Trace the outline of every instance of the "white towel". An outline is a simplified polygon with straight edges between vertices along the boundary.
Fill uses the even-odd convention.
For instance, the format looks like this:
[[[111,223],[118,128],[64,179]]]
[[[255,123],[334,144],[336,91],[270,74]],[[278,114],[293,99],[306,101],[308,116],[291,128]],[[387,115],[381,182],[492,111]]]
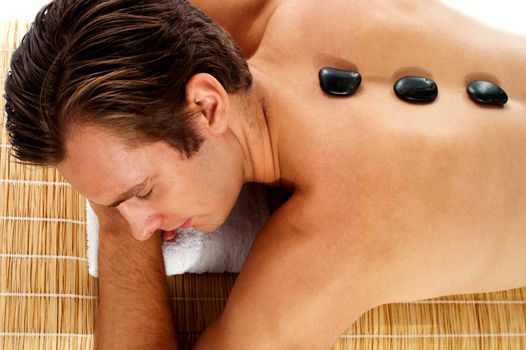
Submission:
[[[257,234],[268,219],[270,214],[266,187],[252,183],[243,186],[239,197],[231,213],[223,225],[212,233],[203,233],[192,228],[179,229],[176,239],[170,242],[163,242],[162,248],[163,252],[166,274],[171,275],[187,273],[222,272],[239,272]],[[96,215],[87,201],[87,226],[89,274],[98,278],[98,238],[99,224]]]

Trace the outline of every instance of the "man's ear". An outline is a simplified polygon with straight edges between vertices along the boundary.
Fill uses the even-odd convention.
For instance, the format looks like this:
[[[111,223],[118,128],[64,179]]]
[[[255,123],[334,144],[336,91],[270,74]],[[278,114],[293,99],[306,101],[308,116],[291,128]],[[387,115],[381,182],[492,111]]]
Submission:
[[[211,75],[206,73],[197,73],[186,83],[186,95],[187,103],[191,110],[198,112],[199,120],[197,121],[200,127],[205,128],[214,135],[219,135],[223,133],[228,129],[230,108],[230,99],[228,94],[218,80]]]

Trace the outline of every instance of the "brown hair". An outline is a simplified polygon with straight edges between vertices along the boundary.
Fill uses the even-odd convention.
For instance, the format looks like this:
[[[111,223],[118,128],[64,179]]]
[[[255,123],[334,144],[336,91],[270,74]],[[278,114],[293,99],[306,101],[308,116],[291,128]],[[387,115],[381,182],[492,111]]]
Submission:
[[[40,11],[30,29],[13,55],[9,74],[5,86],[5,92],[7,121],[6,126],[14,152],[14,157],[25,162],[40,165],[58,165],[65,156],[65,138],[72,123],[92,124],[109,128],[130,145],[135,145],[141,142],[165,141],[187,157],[198,151],[204,139],[194,130],[191,113],[186,106],[185,88],[187,81],[196,73],[210,73],[220,82],[229,94],[249,90],[253,80],[239,49],[226,32],[198,9],[183,0],[55,0]]]

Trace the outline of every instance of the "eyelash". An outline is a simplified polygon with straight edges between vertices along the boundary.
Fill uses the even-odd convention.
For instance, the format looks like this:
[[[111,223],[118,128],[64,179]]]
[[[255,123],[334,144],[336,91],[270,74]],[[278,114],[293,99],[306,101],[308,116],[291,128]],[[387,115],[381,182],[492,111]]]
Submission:
[[[142,201],[144,201],[148,199],[151,195],[153,191],[153,187],[146,195],[142,196],[136,196],[137,200]]]

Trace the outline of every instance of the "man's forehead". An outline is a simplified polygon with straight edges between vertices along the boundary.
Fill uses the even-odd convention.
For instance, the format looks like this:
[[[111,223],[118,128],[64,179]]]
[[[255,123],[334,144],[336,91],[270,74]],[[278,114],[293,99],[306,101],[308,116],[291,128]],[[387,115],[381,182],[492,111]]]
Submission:
[[[125,146],[121,140],[104,129],[91,127],[83,127],[71,132],[66,144],[66,157],[57,167],[58,171],[80,192],[88,198],[92,197],[105,198],[111,195],[115,196],[132,186],[141,182],[148,176],[147,172],[148,168],[145,164],[144,153],[139,149],[135,150]]]
[[[66,134],[65,143],[67,149],[89,146],[93,146],[98,144],[107,146],[111,145],[122,148],[127,148],[121,137],[119,137],[117,132],[105,127],[89,124],[78,124],[76,123],[69,127]]]

